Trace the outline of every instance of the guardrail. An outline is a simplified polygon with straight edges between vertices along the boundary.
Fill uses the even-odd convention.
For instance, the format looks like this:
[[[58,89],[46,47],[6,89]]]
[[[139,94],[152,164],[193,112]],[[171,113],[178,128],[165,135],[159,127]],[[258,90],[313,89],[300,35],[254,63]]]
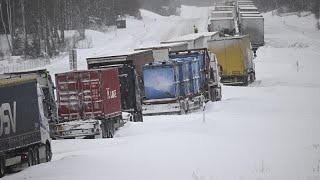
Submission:
[[[50,64],[50,59],[38,59],[34,60],[29,60],[22,62],[17,63],[4,66],[0,66],[0,74],[5,73],[16,72],[29,70],[37,68],[43,67]]]

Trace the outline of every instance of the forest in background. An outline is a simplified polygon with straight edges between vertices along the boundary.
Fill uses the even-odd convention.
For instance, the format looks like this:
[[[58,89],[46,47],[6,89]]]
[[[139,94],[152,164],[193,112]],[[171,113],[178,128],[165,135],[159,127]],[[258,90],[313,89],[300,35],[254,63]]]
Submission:
[[[162,15],[171,15],[178,14],[178,10],[182,4],[188,3],[190,5],[199,3],[199,1],[193,0],[0,0],[0,34],[6,35],[6,42],[10,50],[10,54],[17,56],[22,56],[32,58],[47,56],[52,57],[73,47],[77,41],[85,39],[85,29],[90,29],[101,30],[101,28],[115,25],[116,19],[122,16],[130,15],[138,18],[142,18],[139,9],[142,8],[155,12]],[[309,11],[315,14],[318,20],[320,17],[319,13],[320,7],[320,0],[253,0],[254,4],[258,7],[260,11],[265,12],[277,9],[282,9],[287,12],[296,12]],[[67,39],[65,35],[66,30],[76,30],[78,35],[72,39]],[[221,1],[222,0],[205,0],[204,3],[208,4]],[[0,56],[4,55],[0,49]],[[319,20],[318,25],[320,29]]]
[[[254,4],[258,7],[260,11],[265,12],[266,12],[281,8],[285,8],[287,12],[296,12],[309,11],[315,14],[317,18],[319,18],[320,4],[320,0],[253,0]]]

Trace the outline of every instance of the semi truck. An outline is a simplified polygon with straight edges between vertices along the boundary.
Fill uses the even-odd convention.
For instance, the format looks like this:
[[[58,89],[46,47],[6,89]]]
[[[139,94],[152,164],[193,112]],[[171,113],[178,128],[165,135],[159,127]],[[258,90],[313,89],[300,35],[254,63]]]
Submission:
[[[154,59],[152,50],[142,50],[138,51],[134,51],[104,55],[95,57],[87,58],[88,69],[97,69],[113,67],[117,67],[119,72],[120,87],[121,93],[121,99],[122,111],[128,113],[132,114],[132,121],[139,122],[143,122],[142,107],[142,103],[141,98],[144,94],[143,89],[143,72],[142,68],[144,64],[154,62]]]
[[[73,71],[61,73],[55,75],[57,91],[57,98],[59,121],[55,126],[55,137],[58,139],[90,138],[102,137],[103,138],[112,138],[116,130],[123,125],[121,107],[121,95],[117,68],[108,68],[106,69],[101,69],[77,71]]]
[[[229,85],[242,85],[246,86],[250,83],[254,82],[256,78],[255,77],[255,66],[253,60],[253,55],[251,46],[249,36],[244,36],[221,37],[218,39],[208,40],[208,49],[216,55],[217,57],[221,79],[220,80],[222,84]]]
[[[55,98],[55,87],[50,74],[46,69],[39,69],[37,70],[23,71],[17,72],[13,72],[1,74],[0,76],[3,80],[4,78],[8,79],[21,78],[25,77],[29,78],[32,77],[36,78],[43,92],[45,97],[44,104],[43,104],[48,114],[47,116],[49,120],[50,131],[50,135],[52,139],[53,137],[54,124],[56,124],[58,119],[57,108]]]
[[[205,49],[197,49],[178,51],[171,51],[168,60],[161,62],[157,62],[146,64],[143,69],[144,71],[144,81],[145,95],[143,101],[143,114],[146,115],[173,114],[185,114],[189,112],[200,108],[202,104],[210,100],[213,101],[221,100],[221,87],[219,83],[218,69],[215,56]]]
[[[256,50],[260,47],[264,45],[264,17],[260,14],[247,14],[241,13],[240,24],[240,31],[242,35],[249,35],[254,54],[256,54]]]
[[[52,156],[50,132],[49,127],[50,111],[46,105],[48,103],[41,85],[40,79],[36,76],[31,76],[11,77],[7,75],[1,76],[0,77],[0,177],[4,176],[6,172],[50,161]]]

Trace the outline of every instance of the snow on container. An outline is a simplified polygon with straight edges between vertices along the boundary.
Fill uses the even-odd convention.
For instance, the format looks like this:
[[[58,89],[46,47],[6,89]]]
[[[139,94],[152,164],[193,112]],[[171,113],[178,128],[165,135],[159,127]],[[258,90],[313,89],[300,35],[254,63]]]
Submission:
[[[188,70],[189,70],[188,66],[188,62],[182,60],[176,59],[177,60],[173,60],[178,64],[179,70],[179,80],[180,96],[185,96],[189,94],[190,92],[190,83]]]
[[[188,49],[202,48],[204,43],[204,36],[198,33],[191,33],[193,34],[189,34],[181,36],[175,37],[166,41],[160,43],[163,44],[171,43],[186,42],[188,45]]]
[[[147,100],[154,99],[175,98],[178,97],[180,93],[179,90],[179,68],[176,63],[169,61],[166,61],[162,62],[158,62],[147,64],[143,67],[145,97]]]
[[[100,69],[80,71],[73,71],[64,73],[56,74],[57,97],[58,105],[58,114],[62,121],[69,121],[81,119],[107,118],[121,114],[121,97],[119,81],[117,68],[108,68],[106,69]]]

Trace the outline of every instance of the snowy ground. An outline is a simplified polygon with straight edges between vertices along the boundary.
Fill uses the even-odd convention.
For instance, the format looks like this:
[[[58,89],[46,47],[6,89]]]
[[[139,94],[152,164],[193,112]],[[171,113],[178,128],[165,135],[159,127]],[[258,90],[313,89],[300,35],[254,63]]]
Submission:
[[[39,165],[26,169],[21,172],[7,176],[3,179],[70,180],[104,179],[121,180],[134,179],[145,180],[175,180],[179,179],[202,180],[276,180],[292,179],[301,180],[320,180],[320,84],[318,67],[320,67],[320,32],[315,30],[315,24],[312,16],[301,18],[295,16],[283,17],[276,17],[264,13],[265,20],[266,46],[259,49],[256,64],[256,72],[258,81],[248,87],[223,87],[223,101],[214,103],[208,103],[206,109],[206,120],[204,124],[201,112],[180,116],[168,116],[146,117],[144,123],[128,123],[119,131],[114,139],[76,140],[54,141],[53,146],[54,155],[53,162]],[[100,53],[106,53],[119,50],[120,48],[131,49],[137,46],[167,39],[175,35],[191,32],[193,23],[205,24],[204,8],[183,7],[183,17],[159,17],[148,12],[142,12],[146,16],[143,21],[129,20],[129,27],[135,28],[117,32],[117,38],[112,34],[102,34],[95,32],[90,33],[98,38],[108,36],[107,40],[95,41],[94,49],[84,50],[79,51],[81,58],[80,67],[85,68],[85,57]],[[66,57],[58,60],[48,69],[54,72],[64,71],[68,69]],[[195,15],[187,15],[191,12]]]

